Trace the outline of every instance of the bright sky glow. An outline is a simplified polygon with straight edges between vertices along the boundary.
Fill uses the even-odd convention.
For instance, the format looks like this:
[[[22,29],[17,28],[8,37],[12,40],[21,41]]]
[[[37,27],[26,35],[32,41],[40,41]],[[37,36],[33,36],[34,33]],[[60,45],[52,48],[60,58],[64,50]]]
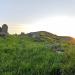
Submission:
[[[51,32],[55,34],[60,35],[73,36],[74,38],[75,34],[75,17],[61,16],[58,16],[54,17],[46,17],[34,22],[33,24],[28,24],[30,25],[26,24],[19,24],[21,25],[17,24],[20,26],[15,25],[17,26],[9,26],[10,28],[8,29],[12,29],[12,30],[8,30],[12,33],[13,33],[13,30],[17,33],[17,32],[20,33],[20,31],[27,33],[29,32],[42,31],[46,31]],[[14,27],[16,28],[13,28]]]
[[[75,0],[0,0],[0,25],[2,25],[4,23],[8,24],[9,28],[9,33],[19,33],[23,32],[27,33],[37,31],[46,31],[59,35],[70,36],[75,37]]]

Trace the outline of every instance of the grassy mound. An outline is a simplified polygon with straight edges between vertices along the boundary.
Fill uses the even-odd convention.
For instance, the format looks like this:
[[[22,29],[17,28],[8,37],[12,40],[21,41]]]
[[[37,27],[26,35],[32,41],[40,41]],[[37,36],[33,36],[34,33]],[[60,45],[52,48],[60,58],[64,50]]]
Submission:
[[[37,41],[33,38],[30,37],[26,35],[25,36],[15,35],[10,35],[7,37],[6,38],[0,37],[0,75],[75,75],[75,45],[63,40],[64,39],[60,38],[58,39],[56,35],[51,37],[50,36],[46,36],[48,35],[47,33],[45,37],[44,35],[46,34],[42,33],[41,31],[41,34],[43,41],[37,42],[39,41]],[[59,52],[55,51],[58,49],[60,50],[63,49],[63,52]],[[57,45],[58,43],[59,45],[59,46]]]

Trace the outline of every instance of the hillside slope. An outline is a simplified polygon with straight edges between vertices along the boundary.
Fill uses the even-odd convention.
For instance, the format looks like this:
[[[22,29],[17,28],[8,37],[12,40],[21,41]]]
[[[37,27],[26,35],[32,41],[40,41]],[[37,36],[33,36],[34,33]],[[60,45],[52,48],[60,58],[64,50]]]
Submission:
[[[75,44],[75,39],[69,36],[58,36],[49,32],[43,31],[39,31],[37,32],[33,32],[26,34],[30,36],[28,37],[31,37],[35,39],[39,39],[37,40],[52,42],[50,41],[54,42],[52,41],[56,42],[54,41],[59,42],[67,42],[73,44]]]
[[[7,37],[0,37],[0,74],[3,75],[75,75],[75,46],[74,44],[69,43],[70,40],[65,41],[64,37],[61,37],[47,32],[42,31],[38,32],[34,32],[38,34],[37,35],[38,36],[33,36],[33,34],[36,35],[37,34],[32,33],[31,33],[24,35],[10,35]]]

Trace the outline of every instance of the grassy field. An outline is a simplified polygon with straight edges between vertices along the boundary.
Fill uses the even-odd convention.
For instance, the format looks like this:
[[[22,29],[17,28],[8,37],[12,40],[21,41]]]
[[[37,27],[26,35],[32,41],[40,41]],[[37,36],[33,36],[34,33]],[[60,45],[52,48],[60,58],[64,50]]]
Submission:
[[[43,41],[38,42],[38,41],[35,40],[35,39],[28,36],[27,35],[23,36],[14,35],[10,35],[7,37],[0,37],[0,75],[75,75],[75,45],[70,43],[66,41],[64,41],[61,39],[58,40],[58,39],[53,38],[54,36],[50,38],[46,37],[46,38],[44,37]],[[60,50],[63,50],[61,51],[55,52],[56,48]],[[58,44],[60,45],[57,45]]]

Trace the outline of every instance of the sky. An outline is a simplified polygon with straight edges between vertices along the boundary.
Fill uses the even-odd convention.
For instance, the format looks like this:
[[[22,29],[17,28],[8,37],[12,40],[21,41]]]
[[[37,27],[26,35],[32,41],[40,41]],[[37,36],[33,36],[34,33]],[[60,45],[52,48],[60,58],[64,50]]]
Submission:
[[[24,32],[26,33],[38,31],[46,31],[56,34],[60,36],[70,36],[75,37],[75,0],[0,0],[0,27],[3,24],[7,24],[9,27],[9,33],[11,33],[11,34]]]

